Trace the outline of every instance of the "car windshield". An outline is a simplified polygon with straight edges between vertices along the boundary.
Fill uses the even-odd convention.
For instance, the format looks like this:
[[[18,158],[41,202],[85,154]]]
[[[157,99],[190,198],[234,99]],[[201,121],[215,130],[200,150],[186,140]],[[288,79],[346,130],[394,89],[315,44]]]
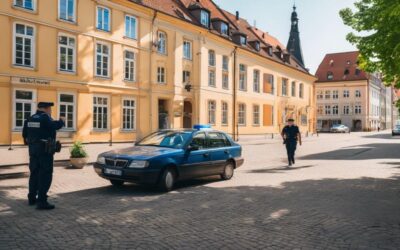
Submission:
[[[152,134],[146,137],[142,140],[137,143],[136,145],[141,146],[155,146],[159,147],[176,148],[182,148],[186,143],[191,136],[192,133],[189,131],[185,132],[179,131],[160,131]]]
[[[334,127],[342,127],[342,125],[338,124],[334,125],[332,126]]]

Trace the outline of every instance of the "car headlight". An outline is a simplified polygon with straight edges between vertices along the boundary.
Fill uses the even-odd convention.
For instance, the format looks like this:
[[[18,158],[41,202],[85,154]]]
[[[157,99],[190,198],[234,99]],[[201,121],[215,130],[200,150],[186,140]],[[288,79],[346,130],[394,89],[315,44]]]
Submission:
[[[99,164],[105,165],[105,157],[101,156],[98,156],[97,160],[95,161]]]
[[[129,165],[128,168],[144,168],[148,166],[148,162],[146,161],[137,160],[133,160]]]

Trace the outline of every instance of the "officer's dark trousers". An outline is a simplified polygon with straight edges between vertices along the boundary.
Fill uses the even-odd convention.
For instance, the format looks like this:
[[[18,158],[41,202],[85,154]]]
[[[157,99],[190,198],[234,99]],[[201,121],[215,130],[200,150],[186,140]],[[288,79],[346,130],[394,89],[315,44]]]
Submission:
[[[43,202],[47,201],[47,193],[50,187],[52,182],[53,164],[53,155],[47,154],[34,154],[30,155],[30,161],[29,166],[30,170],[29,187],[29,192],[28,196],[31,198],[37,197],[35,196],[38,195],[38,202]]]
[[[294,162],[294,158],[297,145],[297,141],[295,140],[287,140],[286,143],[286,147],[288,158],[289,164]]]

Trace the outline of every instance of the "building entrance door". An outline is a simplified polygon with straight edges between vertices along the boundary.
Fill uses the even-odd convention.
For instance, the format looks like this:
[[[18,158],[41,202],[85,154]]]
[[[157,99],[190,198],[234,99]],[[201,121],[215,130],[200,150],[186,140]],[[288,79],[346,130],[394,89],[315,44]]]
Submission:
[[[189,101],[185,100],[184,102],[183,115],[183,128],[192,128],[192,103]]]
[[[160,99],[159,101],[158,99],[158,117],[159,129],[169,129],[170,127],[169,121],[168,106],[168,102],[169,101]]]

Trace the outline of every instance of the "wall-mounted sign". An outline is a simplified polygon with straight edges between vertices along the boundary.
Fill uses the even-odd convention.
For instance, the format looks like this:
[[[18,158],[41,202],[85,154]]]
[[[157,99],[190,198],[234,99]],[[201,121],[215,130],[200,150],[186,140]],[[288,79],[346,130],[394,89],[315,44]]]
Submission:
[[[28,77],[13,77],[12,79],[12,83],[21,84],[25,84],[42,85],[50,85],[50,81],[48,80],[34,78]]]

